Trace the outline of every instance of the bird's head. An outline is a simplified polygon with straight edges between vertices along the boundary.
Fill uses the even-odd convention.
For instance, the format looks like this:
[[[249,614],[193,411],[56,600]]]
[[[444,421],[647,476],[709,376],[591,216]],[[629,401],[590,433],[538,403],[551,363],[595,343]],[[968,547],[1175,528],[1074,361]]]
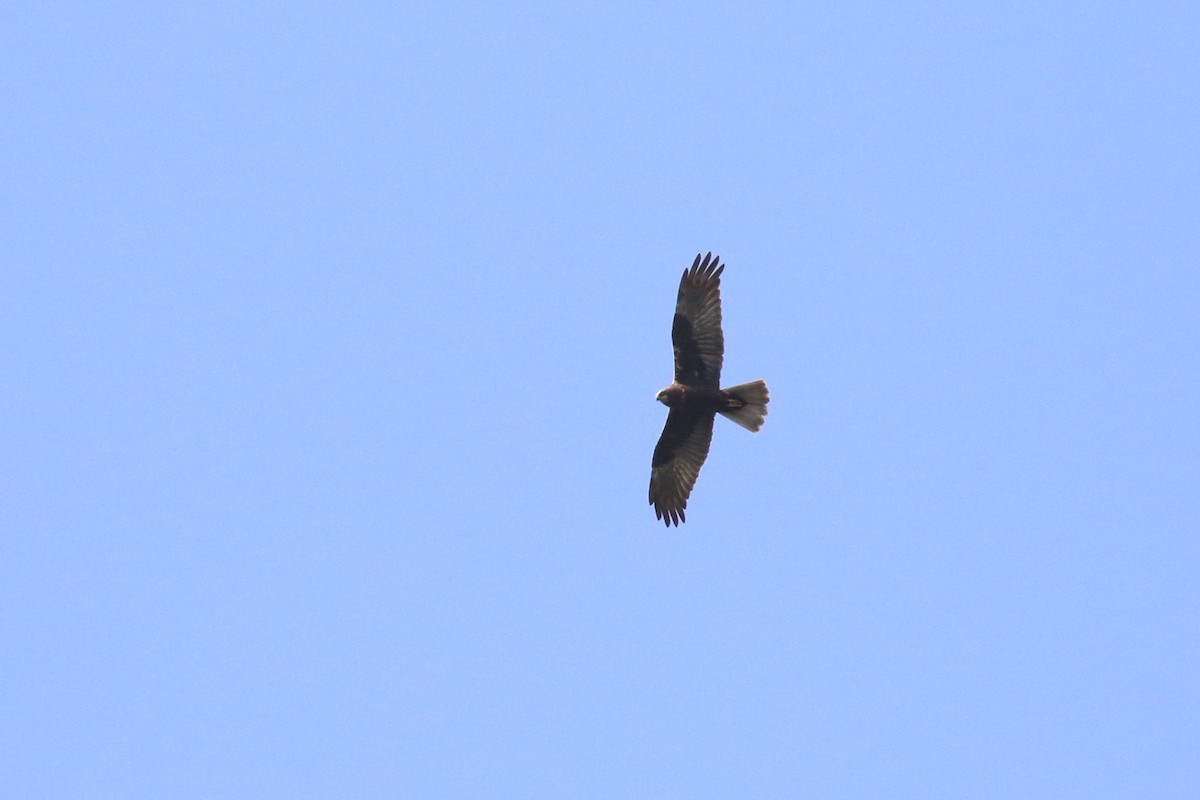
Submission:
[[[677,403],[681,396],[682,392],[681,388],[674,384],[661,390],[655,395],[658,401],[670,407]]]

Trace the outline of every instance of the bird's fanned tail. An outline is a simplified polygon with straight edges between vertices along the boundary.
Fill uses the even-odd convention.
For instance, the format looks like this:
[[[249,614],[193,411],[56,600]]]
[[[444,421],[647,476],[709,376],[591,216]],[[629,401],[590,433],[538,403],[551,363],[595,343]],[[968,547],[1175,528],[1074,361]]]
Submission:
[[[764,381],[759,380],[731,387],[722,390],[727,407],[718,409],[719,413],[752,432],[757,432],[764,423],[769,399],[768,389]]]

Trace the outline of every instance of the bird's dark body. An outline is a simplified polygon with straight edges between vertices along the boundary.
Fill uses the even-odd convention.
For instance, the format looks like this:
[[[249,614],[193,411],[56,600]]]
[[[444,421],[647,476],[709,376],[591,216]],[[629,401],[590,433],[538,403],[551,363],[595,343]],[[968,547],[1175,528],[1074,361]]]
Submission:
[[[663,390],[661,401],[670,408],[685,408],[698,412],[715,412],[720,409],[727,407],[728,397],[727,392],[702,387],[686,386],[675,383]]]

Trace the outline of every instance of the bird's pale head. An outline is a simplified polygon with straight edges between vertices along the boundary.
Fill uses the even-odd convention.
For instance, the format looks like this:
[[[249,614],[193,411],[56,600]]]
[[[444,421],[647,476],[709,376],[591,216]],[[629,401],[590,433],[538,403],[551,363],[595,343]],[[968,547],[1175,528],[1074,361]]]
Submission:
[[[683,394],[682,389],[678,384],[673,384],[659,391],[656,397],[658,401],[669,407],[676,405],[681,399]]]

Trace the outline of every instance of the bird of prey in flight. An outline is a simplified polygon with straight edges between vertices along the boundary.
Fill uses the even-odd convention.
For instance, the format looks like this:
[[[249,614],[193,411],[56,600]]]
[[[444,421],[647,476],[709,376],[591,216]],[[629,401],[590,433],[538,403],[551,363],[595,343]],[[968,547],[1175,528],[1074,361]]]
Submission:
[[[670,409],[665,426],[653,454],[648,500],[655,508],[656,516],[668,526],[685,521],[686,504],[710,448],[715,415],[719,413],[752,432],[757,432],[763,424],[769,398],[766,384],[761,380],[721,389],[720,380],[724,348],[719,284],[724,265],[710,253],[702,258],[698,253],[692,267],[684,271],[680,283],[672,329],[674,357],[674,383],[657,393],[657,399]]]

